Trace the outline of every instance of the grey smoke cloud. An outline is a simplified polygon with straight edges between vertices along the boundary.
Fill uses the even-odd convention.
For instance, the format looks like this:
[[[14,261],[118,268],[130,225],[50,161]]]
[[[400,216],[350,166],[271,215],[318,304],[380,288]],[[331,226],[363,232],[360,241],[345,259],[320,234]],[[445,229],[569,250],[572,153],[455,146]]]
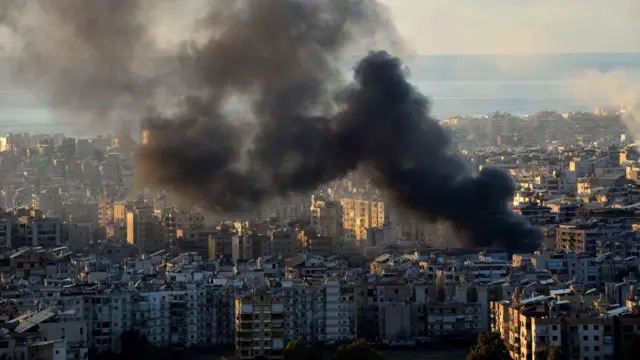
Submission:
[[[385,52],[372,52],[357,63],[351,84],[342,87],[338,61],[352,45],[379,38],[398,44],[398,36],[384,9],[376,0],[282,0],[278,1],[246,0],[212,2],[208,13],[197,22],[199,40],[186,44],[171,59],[180,66],[178,70],[155,65],[138,67],[139,55],[147,55],[157,50],[146,22],[141,20],[151,3],[129,0],[101,2],[62,0],[50,3],[43,0],[36,4],[46,10],[46,21],[61,29],[69,43],[63,52],[59,46],[65,43],[61,37],[43,45],[26,24],[5,23],[24,37],[24,61],[20,70],[30,84],[45,89],[54,107],[103,120],[117,108],[131,109],[130,113],[145,111],[156,102],[157,93],[177,84],[181,98],[179,111],[165,112],[156,109],[143,119],[149,141],[136,153],[136,173],[142,185],[166,188],[182,198],[219,212],[244,212],[271,197],[309,190],[365,165],[376,175],[376,183],[390,192],[401,205],[433,220],[445,218],[468,235],[468,246],[500,245],[510,249],[529,250],[537,246],[541,233],[508,209],[507,203],[515,188],[508,174],[491,168],[474,175],[462,158],[452,154],[451,136],[429,115],[430,103],[407,81],[407,71],[400,60]],[[225,104],[241,97],[251,115],[242,125],[229,117]]]
[[[605,72],[592,69],[580,72],[569,77],[563,81],[562,90],[569,96],[583,103],[588,104],[595,108],[601,106],[613,106],[625,110],[621,115],[621,119],[630,132],[636,139],[640,138],[640,71],[630,68],[621,68],[614,70]]]
[[[133,116],[142,116],[146,107],[156,105],[156,96],[170,84],[166,75],[171,64],[157,52],[154,40],[141,16],[153,4],[143,0],[86,1],[80,0],[68,0],[52,1],[45,0],[23,1],[8,0],[0,2],[0,21],[17,40],[19,55],[12,58],[14,79],[16,83],[38,94],[45,94],[40,98],[62,117],[76,121],[77,125],[91,127],[97,130],[113,129],[114,124]]]

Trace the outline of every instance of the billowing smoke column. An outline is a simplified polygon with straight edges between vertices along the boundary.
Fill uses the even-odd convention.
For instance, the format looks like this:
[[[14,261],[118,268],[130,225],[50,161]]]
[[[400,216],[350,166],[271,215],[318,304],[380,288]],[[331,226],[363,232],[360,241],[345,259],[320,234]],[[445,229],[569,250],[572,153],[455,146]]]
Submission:
[[[374,172],[379,185],[395,197],[399,204],[432,220],[446,219],[465,235],[468,247],[497,245],[514,250],[529,250],[537,246],[541,237],[540,232],[510,210],[507,204],[514,191],[514,183],[507,173],[488,168],[475,175],[462,159],[452,152],[451,138],[429,114],[429,102],[406,80],[406,72],[400,60],[384,52],[373,52],[357,63],[352,83],[346,87],[340,86],[337,60],[349,45],[380,34],[394,40],[394,30],[375,0],[278,0],[239,0],[213,2],[211,12],[199,25],[210,32],[205,41],[195,42],[183,48],[179,55],[181,82],[186,89],[180,110],[170,115],[152,115],[143,120],[149,140],[136,154],[136,174],[143,185],[167,188],[179,196],[215,211],[238,212],[249,210],[269,197],[310,190],[362,166]],[[119,52],[136,47],[127,44],[113,50],[107,72],[124,76],[112,80],[123,84],[124,98],[135,104],[138,92],[128,95],[127,91],[154,84],[130,70],[131,59]],[[99,32],[101,36],[117,43],[126,32],[140,33],[130,20],[115,23],[119,29]],[[230,101],[245,104],[251,120],[247,126],[229,118],[227,107]],[[87,28],[71,26],[75,32],[89,32],[91,27],[87,21]],[[153,78],[156,82],[166,86],[163,76]],[[98,61],[104,61],[105,54],[98,54]],[[145,100],[151,97],[142,91]]]

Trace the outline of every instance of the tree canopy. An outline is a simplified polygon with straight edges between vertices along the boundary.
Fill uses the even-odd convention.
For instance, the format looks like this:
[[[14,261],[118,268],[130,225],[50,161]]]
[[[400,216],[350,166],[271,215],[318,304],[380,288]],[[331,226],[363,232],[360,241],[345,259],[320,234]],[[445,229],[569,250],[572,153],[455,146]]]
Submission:
[[[362,340],[358,340],[348,344],[344,344],[339,347],[334,355],[333,360],[385,360],[384,356],[370,346],[366,341]]]
[[[553,345],[548,348],[548,355],[547,359],[550,360],[567,360],[570,358],[569,357],[566,350],[564,346],[558,345]]]
[[[553,360],[568,360],[569,358],[565,348],[560,345],[551,345],[546,347],[545,347],[536,352],[536,359]]]
[[[321,360],[320,352],[311,345],[300,340],[296,340],[288,343],[284,350],[284,360]]]
[[[509,354],[500,334],[496,332],[491,332],[493,333],[479,334],[476,345],[471,350],[466,359],[467,360],[511,360]]]

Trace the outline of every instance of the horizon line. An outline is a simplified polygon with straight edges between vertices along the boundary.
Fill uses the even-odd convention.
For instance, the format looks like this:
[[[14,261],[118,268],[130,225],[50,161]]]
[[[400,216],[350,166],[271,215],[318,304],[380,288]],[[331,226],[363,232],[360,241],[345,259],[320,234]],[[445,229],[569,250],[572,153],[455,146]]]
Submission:
[[[510,53],[506,52],[486,53],[421,53],[415,52],[413,56],[550,56],[573,55],[640,55],[640,51],[626,52],[621,52],[617,51],[615,52],[556,52],[524,53]]]
[[[512,53],[506,52],[482,53],[478,52],[471,52],[467,53],[461,52],[441,53],[437,53],[409,51],[410,55],[409,56],[473,56],[555,56],[578,55],[640,55],[640,51],[609,51],[597,52],[593,51],[589,52],[558,52],[520,53],[516,52]],[[0,52],[0,58],[8,58],[21,56],[19,54],[4,54]],[[365,55],[360,53],[352,53],[347,55],[347,57]],[[160,54],[152,55],[150,56],[156,56]],[[372,51],[376,51],[373,48]]]

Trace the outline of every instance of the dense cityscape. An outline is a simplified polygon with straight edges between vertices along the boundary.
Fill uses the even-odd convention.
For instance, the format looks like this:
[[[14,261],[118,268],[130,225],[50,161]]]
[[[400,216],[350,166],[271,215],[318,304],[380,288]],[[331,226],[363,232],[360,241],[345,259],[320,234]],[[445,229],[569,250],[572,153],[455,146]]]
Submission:
[[[525,118],[497,112],[482,118],[453,118],[440,121],[455,137],[459,152],[474,168],[499,167],[509,172],[518,186],[508,206],[545,235],[535,251],[521,252],[494,246],[471,248],[463,233],[445,221],[429,221],[397,207],[384,191],[373,186],[366,171],[357,171],[308,193],[275,199],[256,208],[253,213],[219,215],[174,201],[164,190],[136,190],[132,156],[153,139],[144,128],[138,138],[127,136],[66,137],[61,134],[8,134],[0,139],[0,178],[3,212],[0,218],[1,273],[0,348],[2,359],[79,359],[121,352],[130,335],[143,336],[151,347],[181,351],[202,348],[243,359],[287,357],[285,347],[295,342],[329,347],[364,339],[367,345],[386,349],[426,347],[425,352],[451,341],[472,344],[479,333],[498,333],[512,359],[540,359],[559,346],[567,358],[599,360],[624,358],[640,322],[639,300],[640,238],[638,234],[640,198],[640,153],[623,123],[630,115],[620,109],[601,108],[592,113],[558,113],[546,110]],[[512,238],[516,250],[519,239]]]
[[[0,0],[0,360],[633,360],[640,352],[640,50],[637,1],[389,0]]]

